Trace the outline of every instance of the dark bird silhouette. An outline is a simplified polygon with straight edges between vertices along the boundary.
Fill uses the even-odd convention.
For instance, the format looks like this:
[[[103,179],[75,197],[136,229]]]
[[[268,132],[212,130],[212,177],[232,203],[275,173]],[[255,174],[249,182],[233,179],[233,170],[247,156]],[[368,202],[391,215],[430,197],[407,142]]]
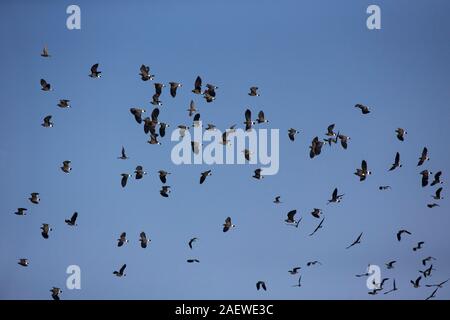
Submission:
[[[440,179],[440,178],[442,174],[441,170],[440,172],[439,170],[436,174],[435,172],[434,179],[430,185],[431,186],[433,186],[437,184],[441,184],[443,183]],[[440,189],[442,189],[441,187]]]
[[[198,76],[195,81],[194,85],[194,89],[191,91],[196,94],[201,94],[202,90],[202,80],[200,76]]]
[[[300,274],[298,281],[298,283],[292,286],[295,287],[301,287],[301,280],[302,276]]]
[[[141,76],[141,80],[144,81],[153,80],[155,76],[150,73],[150,67],[143,64],[142,64],[140,68],[140,72],[139,75]]]
[[[322,210],[317,208],[314,208],[312,212],[311,213],[312,216],[316,218],[320,218],[321,217],[320,215],[322,214]]]
[[[148,243],[152,240],[148,239],[145,233],[146,232],[141,232],[140,235],[140,239],[139,239],[141,246],[141,248],[147,248]]]
[[[169,175],[172,173],[168,172],[167,172],[163,170],[159,170],[158,172],[160,181],[164,184],[167,182],[167,175]]]
[[[430,158],[428,156],[428,149],[425,147],[424,146],[421,156],[419,157],[419,161],[417,165],[417,166],[421,166],[424,162],[429,160]]]
[[[170,192],[171,192],[170,187],[171,186],[162,186],[162,189],[160,191],[160,195],[166,198],[168,197]]]
[[[309,233],[309,236],[313,236],[318,230],[322,228],[322,225],[325,219],[326,218],[323,218],[315,229],[310,235]]]
[[[68,108],[72,107],[70,105],[70,100],[66,99],[60,99],[58,104],[57,105],[58,107],[63,108]]]
[[[256,284],[257,291],[258,290],[262,289],[261,288],[265,291],[266,291],[266,285],[264,281],[258,281]]]
[[[389,269],[394,269],[394,264],[397,262],[394,260],[392,261],[391,261],[385,264],[388,270]]]
[[[124,244],[128,243],[128,239],[126,239],[126,232],[122,232],[120,235],[120,237],[116,240],[118,241],[117,245],[118,247],[122,247]]]
[[[419,288],[420,286],[420,281],[422,277],[420,275],[415,281],[411,280],[410,281],[410,282],[413,286],[415,288]]]
[[[298,273],[298,269],[299,270],[302,268],[300,267],[294,267],[293,269],[288,271],[291,275],[294,275]]]
[[[54,126],[54,123],[52,122],[51,121],[52,116],[50,115],[46,116],[43,120],[43,123],[41,125],[46,128],[50,128]]]
[[[52,56],[50,55],[49,55],[47,46],[44,46],[43,50],[41,54],[42,57],[46,57],[47,58]]]
[[[232,222],[230,217],[227,217],[224,224],[223,225],[223,232],[226,232],[232,228],[236,227],[235,226]]]
[[[432,294],[425,299],[425,300],[429,300],[435,298],[436,296],[436,292],[437,292],[439,288],[437,288],[431,293]]]
[[[265,115],[263,111],[259,111],[258,116],[257,120],[256,118],[256,123],[260,124],[263,123],[267,123],[270,121],[265,118]]]
[[[251,111],[248,109],[246,109],[245,114],[245,123],[244,121],[245,126],[245,130],[247,131],[251,130],[253,124],[254,126],[255,122],[251,120]]]
[[[41,90],[44,91],[50,91],[52,90],[51,87],[50,83],[47,83],[47,81],[43,79],[40,79]]]
[[[360,233],[360,234],[354,242],[347,247],[345,248],[348,249],[357,244],[360,244],[361,242],[361,240],[363,233]]]
[[[397,128],[396,131],[395,130],[398,140],[403,141],[404,141],[404,136],[408,133],[402,128]]]
[[[360,179],[360,181],[364,181],[368,175],[371,175],[371,171],[368,170],[367,163],[364,159],[363,161],[362,159],[361,168],[357,168],[355,173],[354,174],[358,176]]]
[[[417,251],[417,250],[421,249],[424,243],[424,241],[419,241],[421,242],[418,242],[417,246],[413,248],[413,251]]]
[[[27,209],[25,208],[18,208],[16,212],[15,213],[16,215],[20,215],[21,216],[26,215],[26,213]]]
[[[254,173],[253,178],[254,178],[259,180],[264,178],[264,176],[262,174],[262,169],[259,168],[255,170]]]
[[[197,241],[198,240],[195,236],[194,238],[191,238],[188,243],[188,244],[191,250],[192,248],[193,250],[193,243]]]
[[[122,173],[121,175],[122,177],[121,182],[121,186],[124,188],[126,185],[129,177],[131,177],[131,175],[126,173]]]
[[[189,117],[190,117],[198,111],[196,108],[196,106],[193,100],[190,101],[189,109],[186,110],[189,112]]]
[[[252,86],[254,87],[250,87],[250,92],[247,94],[250,96],[259,96],[261,95],[257,92],[258,88],[259,87]]]
[[[201,262],[197,259],[187,259],[187,262],[190,263],[198,263]]]
[[[40,200],[39,193],[33,192],[32,194],[31,192],[31,197],[28,199],[34,204],[39,204]]]
[[[66,173],[70,173],[72,169],[70,165],[71,163],[71,161],[69,160],[65,160],[67,161],[63,161],[63,165],[64,166],[60,167],[63,172]]]
[[[126,266],[126,264],[124,264],[120,269],[119,271],[115,271],[112,273],[118,277],[126,276],[126,274],[124,273]]]
[[[320,139],[316,136],[317,137],[314,137],[309,148],[310,148],[310,152],[309,154],[311,159],[315,157],[316,156],[320,155],[323,144],[323,142],[318,140]]]
[[[308,264],[306,264],[308,267],[316,265],[316,264],[321,265],[322,265],[322,263],[316,260],[314,261],[310,261],[306,263]]]
[[[25,258],[21,258],[20,260],[19,258],[18,264],[24,267],[30,266],[29,265],[29,260]]]
[[[352,139],[348,136],[344,136],[346,135],[340,134],[338,133],[337,139],[338,137],[341,143],[341,146],[346,150],[348,146],[348,141]]]
[[[422,187],[424,187],[428,185],[429,179],[429,175],[433,174],[427,170],[424,170],[419,173],[422,175],[421,183]]]
[[[335,188],[332,194],[332,198],[330,200],[329,199],[327,204],[332,203],[338,203],[342,200],[342,196],[343,198],[344,194],[339,195],[338,193],[338,189],[336,188]]]
[[[397,291],[398,289],[396,286],[396,282],[394,278],[393,280],[393,288],[390,290],[385,292],[384,294],[388,294],[392,292]]]
[[[387,190],[392,188],[389,186],[379,186],[379,190]]]
[[[295,215],[297,211],[298,210],[292,210],[287,213],[287,219],[284,221],[287,223],[292,224],[297,222],[294,217],[295,217]]]
[[[435,203],[431,203],[433,204],[427,204],[427,207],[430,208],[439,207],[439,204]]]
[[[41,234],[44,239],[48,239],[49,237],[49,232],[52,231],[52,228],[49,227],[49,224],[44,223],[44,225],[43,223],[40,229],[42,230],[41,233]]]
[[[431,285],[427,284],[426,287],[435,287],[442,288],[444,284],[448,282],[450,279],[448,279],[444,281],[437,284],[433,284]]]
[[[298,133],[300,132],[293,128],[290,128],[288,131],[288,136],[291,141],[295,141],[295,135],[298,134],[300,134]]]
[[[134,117],[137,123],[140,124],[142,123],[142,113],[144,113],[147,111],[144,109],[140,108],[136,108],[132,107],[134,108],[130,108],[130,112]]]
[[[99,78],[101,77],[101,73],[103,72],[99,71],[98,72],[98,68],[99,64],[97,63],[93,65],[90,70],[91,70],[91,73],[88,75],[92,78]]]
[[[200,184],[203,184],[207,176],[208,176],[212,175],[211,170],[207,170],[207,171],[201,173],[200,182]]]
[[[395,161],[394,162],[389,170],[389,171],[393,171],[395,169],[399,167],[402,167],[402,164],[400,164],[400,156],[399,152],[397,152],[395,157]]]
[[[410,234],[412,233],[407,230],[401,229],[403,230],[399,230],[397,233],[397,240],[400,241],[401,241],[402,237],[403,233],[404,234],[412,235]]]
[[[335,124],[332,124],[327,127],[327,131],[325,135],[331,137],[335,137],[336,135],[336,133],[332,130],[334,130]]]
[[[65,222],[67,224],[70,226],[77,226],[76,222],[78,215],[77,211],[76,213],[75,211],[70,219],[66,219]]]
[[[177,89],[183,86],[182,85],[181,83],[173,82],[169,82],[170,88],[170,93],[173,98],[175,98],[177,93]]]
[[[147,174],[147,171],[146,173],[141,165],[138,165],[135,170],[134,172],[135,174],[135,179],[137,179],[138,180],[143,178],[143,176]]]
[[[53,294],[51,295],[54,300],[60,300],[60,299],[59,295],[63,292],[60,288],[54,287],[53,286],[51,290],[50,288],[50,292]]]
[[[362,104],[356,104],[355,107],[360,109],[363,115],[364,114],[369,114],[370,112],[369,107],[366,106]]]
[[[427,257],[422,260],[422,263],[425,267],[427,263],[428,262],[433,260],[437,260],[434,258],[435,257],[429,256]]]
[[[277,204],[282,203],[280,200],[281,196],[276,196],[273,202],[273,203]]]
[[[123,160],[129,159],[126,154],[125,149],[122,145],[121,154],[121,156],[117,158]]]

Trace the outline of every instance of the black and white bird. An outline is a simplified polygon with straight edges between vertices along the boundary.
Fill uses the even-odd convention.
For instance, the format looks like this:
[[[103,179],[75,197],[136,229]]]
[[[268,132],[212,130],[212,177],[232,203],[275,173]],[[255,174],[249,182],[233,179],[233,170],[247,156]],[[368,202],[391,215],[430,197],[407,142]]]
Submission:
[[[352,139],[348,136],[338,133],[337,137],[340,141],[341,142],[341,146],[345,149],[347,149],[348,145],[348,141]]]
[[[321,217],[322,211],[322,210],[318,208],[314,208],[312,212],[311,213],[312,216],[318,219]]]
[[[122,247],[124,244],[128,243],[129,240],[126,237],[126,232],[122,232],[117,240],[118,243],[117,244],[118,247]]]
[[[387,269],[394,269],[394,265],[396,262],[396,260],[392,260],[394,261],[391,261],[385,264]]]
[[[360,233],[360,234],[354,242],[347,247],[345,248],[348,249],[357,244],[360,244],[361,242],[361,240],[363,233]]]
[[[71,166],[71,161],[69,160],[65,160],[64,162],[63,160],[63,165],[64,166],[60,167],[63,172],[66,173],[70,173],[72,169]]]
[[[401,231],[400,229],[397,233],[397,240],[400,241],[401,241],[402,237],[403,233],[404,234],[412,235],[410,234],[412,233],[407,230],[403,229]]]
[[[146,234],[144,233],[146,232],[142,232],[141,231],[139,240],[140,242],[141,248],[147,248],[148,243],[152,242],[151,241],[151,239],[147,238]]]
[[[427,170],[424,170],[419,173],[422,175],[421,183],[422,187],[423,187],[427,186],[429,181],[429,176],[433,173]]]
[[[251,111],[248,109],[246,109],[245,114],[245,123],[244,121],[245,126],[245,130],[247,131],[251,130],[252,126],[256,123],[255,122],[251,120]]]
[[[322,147],[324,143],[322,141],[321,142],[317,136],[315,137],[314,137],[309,148],[310,148],[310,151],[309,155],[311,159],[318,155],[320,155]]]
[[[202,172],[200,178],[200,184],[203,184],[205,181],[207,176],[211,176],[212,175],[211,170],[207,170],[207,171]]]
[[[157,140],[158,134],[150,134],[150,137],[148,141],[146,142],[150,144],[154,144],[161,145],[161,142]]]
[[[402,164],[400,164],[400,156],[399,152],[397,152],[395,158],[394,162],[389,170],[390,171],[392,171],[397,168],[402,167]]]
[[[250,96],[260,96],[260,94],[256,91],[258,91],[258,87],[253,86],[251,87],[250,88],[250,92],[247,94]]]
[[[112,273],[118,277],[126,276],[126,274],[124,273],[126,266],[126,264],[124,264],[120,269],[119,271],[115,271]]]
[[[101,77],[101,73],[103,72],[99,71],[98,72],[98,68],[99,64],[97,63],[93,65],[90,70],[92,72],[88,75],[92,78],[99,78]]]
[[[27,209],[25,208],[18,208],[16,212],[15,213],[16,215],[20,215],[21,216],[26,215],[26,213]]]
[[[421,249],[425,242],[423,241],[419,241],[421,242],[418,242],[416,247],[413,248],[413,251],[417,251],[417,250]]]
[[[265,292],[266,290],[266,285],[264,281],[259,281],[256,283],[256,287],[258,291],[262,288]]]
[[[430,160],[430,158],[428,156],[428,151],[427,147],[424,147],[421,155],[419,158],[419,162],[418,162],[417,166],[421,166],[424,162]]]
[[[46,57],[47,58],[52,56],[50,55],[49,55],[47,46],[44,46],[43,50],[41,54],[42,57]]]
[[[44,91],[52,91],[50,83],[49,83],[45,80],[44,79],[40,79],[41,90]]]
[[[216,94],[215,90],[219,88],[218,87],[214,85],[210,84],[207,84],[203,94],[206,99],[206,95],[214,100],[216,96]],[[210,102],[208,99],[207,100],[207,102]]]
[[[177,82],[169,82],[170,88],[170,95],[174,98],[176,97],[177,91],[178,88],[182,87],[182,84]]]
[[[265,116],[264,112],[261,109],[258,114],[258,118],[256,119],[256,123],[260,124],[264,123],[268,123],[270,121],[266,119]]]
[[[121,186],[124,188],[126,185],[129,177],[130,179],[131,175],[131,174],[126,173],[122,173],[121,176],[122,176],[121,181]]]
[[[191,91],[196,94],[201,94],[202,92],[202,80],[200,76],[198,76],[195,81],[194,85],[194,89]]]
[[[357,104],[356,103],[355,108],[359,108],[361,110],[362,114],[369,114],[370,112],[369,107],[366,106],[362,104]]]
[[[135,179],[137,179],[138,180],[143,178],[143,176],[147,174],[146,170],[145,172],[142,166],[140,165],[138,165],[135,170],[134,172],[135,174]]]
[[[336,135],[336,133],[332,130],[334,130],[335,124],[332,124],[327,127],[327,131],[325,135],[331,137],[335,137]]]
[[[132,107],[134,108],[130,108],[130,113],[133,114],[134,117],[137,123],[140,124],[142,123],[142,113],[145,113],[146,111],[145,109],[136,107],[137,108]]]
[[[57,105],[59,107],[64,109],[65,108],[69,108],[71,107],[70,102],[70,100],[66,99],[60,99]]]
[[[34,204],[39,204],[40,200],[39,193],[33,192],[32,194],[31,192],[31,197],[28,199]]]
[[[25,258],[20,258],[18,262],[18,264],[24,267],[25,267],[29,266],[29,260]]]
[[[63,292],[60,288],[54,287],[53,286],[51,290],[50,288],[51,295],[54,300],[60,300],[60,299],[59,295]]]
[[[163,105],[162,101],[159,100],[161,94],[156,93],[152,96],[152,100],[149,102],[153,105],[157,106],[161,106]]]
[[[291,275],[294,275],[298,273],[298,271],[302,268],[300,267],[294,267],[293,269],[288,271]]]
[[[139,75],[141,76],[141,80],[144,81],[153,80],[155,75],[152,75],[150,72],[150,67],[143,64],[142,64],[140,68],[140,72]]]
[[[129,159],[126,154],[125,149],[122,145],[121,154],[121,156],[117,158],[123,160]]]
[[[46,116],[43,120],[43,123],[41,125],[46,128],[50,128],[53,127],[54,123],[52,122],[51,121],[52,116],[50,115]]]
[[[444,182],[440,180],[441,174],[442,176],[442,171],[439,171],[434,174],[434,179],[430,185],[431,186],[433,186],[437,184],[441,184]]]
[[[288,131],[288,136],[291,141],[295,141],[295,135],[298,134],[300,134],[298,133],[300,132],[293,128],[290,128]]]
[[[164,184],[167,182],[167,175],[169,175],[172,173],[163,170],[159,170],[158,172],[160,181]]]
[[[398,140],[403,141],[404,141],[404,136],[408,133],[402,128],[398,128],[394,131],[396,132],[396,137],[397,135]]]
[[[76,212],[74,212],[70,219],[66,219],[65,222],[67,224],[70,226],[77,226],[76,222],[78,215],[78,213]]]
[[[419,288],[420,286],[420,281],[422,278],[420,275],[415,281],[411,280],[410,281],[411,285],[412,284],[414,288]]]
[[[324,227],[322,226],[325,219],[326,218],[322,218],[322,220],[320,222],[311,234],[308,235],[310,236],[312,236],[320,229]]]
[[[285,222],[289,224],[293,224],[297,223],[297,220],[295,220],[295,215],[297,212],[297,210],[292,210],[287,213],[287,219],[285,219]]]
[[[361,167],[362,168],[357,168],[355,173],[354,174],[358,176],[360,179],[360,181],[364,181],[368,175],[371,175],[371,171],[368,170],[367,162],[364,160],[362,160]]]
[[[223,225],[223,232],[226,232],[232,228],[236,227],[234,226],[236,225],[232,224],[231,217],[227,217],[224,224]]]
[[[344,194],[339,195],[338,193],[338,189],[336,188],[335,188],[332,194],[332,198],[330,200],[329,199],[327,204],[332,203],[339,203],[342,199],[344,195]]]
[[[49,224],[45,223],[43,223],[40,229],[42,230],[41,233],[41,234],[44,239],[48,239],[49,237],[49,232],[52,231],[52,228],[50,228]]]
[[[193,120],[193,124],[192,125],[194,128],[199,127],[200,127],[201,123],[200,117],[201,117],[200,113],[196,113],[194,116]],[[208,130],[208,128],[205,129]]]
[[[188,246],[191,248],[189,249],[193,249],[193,243],[197,241],[199,239],[195,237],[193,238],[191,238],[188,243]]]
[[[251,155],[253,154],[249,149],[245,149],[242,151],[244,154],[244,158],[248,161],[252,160],[251,159]]]
[[[169,197],[169,193],[171,192],[170,188],[172,187],[168,186],[162,186],[161,191],[160,189],[160,194],[161,196],[166,198]]]
[[[254,178],[259,180],[264,178],[264,176],[262,174],[262,169],[259,168],[255,170],[254,173],[253,178]]]
[[[160,125],[159,129],[159,133],[160,137],[164,137],[166,132],[166,128],[170,127],[170,125],[166,123],[160,122],[159,125]]]

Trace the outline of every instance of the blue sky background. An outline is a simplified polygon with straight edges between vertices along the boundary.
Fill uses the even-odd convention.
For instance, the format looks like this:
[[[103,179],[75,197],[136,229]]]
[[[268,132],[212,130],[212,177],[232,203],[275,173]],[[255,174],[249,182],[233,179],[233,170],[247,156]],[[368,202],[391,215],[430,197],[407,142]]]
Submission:
[[[413,289],[409,281],[417,277],[423,257],[436,256],[434,275],[422,283],[437,283],[450,277],[449,206],[445,198],[437,209],[426,208],[436,187],[421,188],[419,170],[443,171],[443,181],[448,177],[450,155],[446,130],[450,121],[449,1],[259,1],[76,1],[81,8],[81,30],[66,29],[68,1],[1,1],[0,8],[1,119],[0,134],[1,198],[0,299],[49,299],[51,286],[62,287],[64,299],[425,299],[432,288]],[[142,82],[138,76],[140,64],[149,64],[157,82],[177,81],[184,84],[174,99],[163,89],[160,119],[172,125],[192,124],[185,111],[193,98],[205,122],[212,122],[222,129],[236,123],[242,126],[245,109],[264,110],[272,128],[280,128],[280,172],[261,181],[250,178],[257,165],[212,166],[213,174],[202,186],[198,182],[200,172],[209,168],[203,165],[175,166],[170,159],[170,134],[163,139],[161,146],[149,145],[141,127],[136,124],[128,108],[140,106],[152,111],[153,82]],[[389,295],[368,296],[364,278],[356,278],[370,263],[382,266],[390,260],[398,260],[395,270],[382,269],[382,277],[396,278],[399,291]],[[315,135],[323,136],[330,123],[352,138],[347,149],[324,146],[321,156],[309,160],[308,146]],[[196,75],[220,87],[215,102],[210,104],[191,93]],[[382,9],[382,30],[370,31],[366,28],[366,6],[376,2]],[[72,264],[82,267],[82,290],[65,290],[66,268]],[[149,174],[139,181],[130,180],[125,190],[120,187],[120,173],[134,171],[135,165],[142,165]],[[172,172],[168,182],[174,190],[168,200],[159,196],[160,182],[156,173],[160,168]],[[319,222],[308,213],[315,207],[324,208],[325,226],[313,237],[308,236]],[[362,183],[352,173],[365,158],[374,174]],[[290,209],[297,209],[303,220],[297,230],[283,223]],[[341,204],[325,206],[335,186],[346,196]],[[286,272],[294,266],[302,266],[302,288],[291,287],[298,279]],[[427,145],[431,160],[419,169],[415,165],[423,147]],[[39,227],[44,221],[54,227],[49,240],[41,238]],[[228,215],[238,227],[224,235],[220,225]],[[386,172],[399,150],[404,167],[392,172]],[[141,249],[137,238],[142,230],[153,240],[147,249]],[[372,113],[365,117],[353,107],[357,102],[372,106]],[[122,248],[116,247],[116,238],[125,230],[131,242]],[[101,80],[87,77],[93,63],[100,63]],[[399,244],[394,236],[403,227],[414,233]],[[78,228],[69,228],[63,221],[79,211]],[[66,176],[58,167],[65,160],[72,160],[73,172]],[[409,131],[405,142],[397,141],[394,131],[399,126]],[[72,109],[61,110],[55,105],[63,97],[72,100]],[[55,128],[45,129],[40,125],[44,116],[52,114]],[[42,92],[38,83],[42,77],[54,86],[53,92]],[[293,126],[301,131],[293,144],[287,137],[286,130]],[[127,277],[118,279],[111,274],[125,262]],[[32,191],[41,193],[41,204],[33,205],[27,199]],[[261,97],[254,98],[246,95],[251,85],[260,87]],[[360,232],[364,232],[362,244],[345,250]],[[450,299],[450,286],[438,290],[437,298]],[[265,280],[269,291],[256,292],[255,282]],[[116,160],[123,144],[131,160]],[[13,214],[18,206],[30,209],[24,218]],[[44,44],[49,46],[51,59],[39,57]],[[17,258],[30,258],[29,268],[17,266]],[[324,265],[307,269],[304,265],[311,260],[320,260]],[[413,253],[411,248],[419,241],[426,241],[423,249]],[[200,238],[192,251],[186,243],[193,236]],[[281,195],[283,204],[277,206],[272,203],[274,195]],[[392,185],[392,191],[379,192],[378,185]],[[201,264],[187,264],[186,258],[199,258]]]

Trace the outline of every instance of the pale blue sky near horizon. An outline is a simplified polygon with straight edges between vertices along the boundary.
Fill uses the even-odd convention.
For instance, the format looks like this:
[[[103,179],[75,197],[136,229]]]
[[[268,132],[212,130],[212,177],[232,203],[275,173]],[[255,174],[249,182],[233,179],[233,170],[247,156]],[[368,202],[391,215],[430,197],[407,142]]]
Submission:
[[[446,133],[450,118],[450,51],[448,15],[450,11],[449,1],[355,1],[196,1],[1,1],[0,6],[0,63],[3,72],[0,82],[0,114],[4,122],[0,128],[1,202],[0,299],[50,299],[50,287],[62,287],[61,299],[425,299],[434,289],[423,286],[450,279],[449,208],[447,190],[450,154]],[[280,129],[280,173],[258,181],[250,177],[257,165],[174,165],[171,160],[170,129],[161,146],[149,145],[141,126],[136,123],[128,109],[141,105],[150,114],[154,82],[182,82],[176,98],[170,97],[168,88],[163,89],[160,120],[174,126],[193,123],[186,110],[193,98],[204,121],[223,129],[235,123],[242,127],[245,109],[264,110],[270,123],[260,127]],[[321,156],[310,160],[308,147],[314,135],[323,138],[328,124],[336,123],[336,130],[351,137],[348,149],[324,146]],[[382,266],[382,276],[390,278],[384,289],[389,290],[395,277],[399,291],[386,295],[368,296],[364,278],[354,276],[365,271],[369,263]],[[443,198],[438,208],[427,209],[436,187],[420,187],[420,170],[443,171]],[[219,87],[216,101],[208,104],[199,96],[191,93],[196,76]],[[427,256],[435,256],[433,275],[416,290],[410,283],[424,268],[420,261]],[[66,29],[66,8],[73,3],[81,7],[81,30]],[[65,289],[68,265],[80,265],[82,290]],[[380,5],[382,30],[367,30],[367,7],[372,4]],[[120,173],[133,171],[140,164],[149,173],[141,180],[130,179],[125,189],[120,186]],[[167,184],[173,187],[169,198],[161,198],[157,170],[172,171]],[[320,221],[309,214],[315,207],[324,209],[325,225],[313,238],[308,236]],[[365,158],[373,174],[362,183],[353,173]],[[286,213],[294,208],[303,219],[298,229],[285,225]],[[138,76],[140,64],[149,65],[156,80],[143,83]],[[341,203],[326,205],[335,186],[345,195]],[[427,145],[431,159],[418,169],[417,162],[423,147]],[[302,288],[292,287],[298,280],[287,271],[301,265]],[[223,234],[222,222],[229,215],[238,227]],[[42,239],[39,228],[45,222],[53,227],[49,240]],[[117,249],[116,238],[125,230],[131,243]],[[91,79],[88,75],[93,64],[98,62],[103,78]],[[140,248],[138,241],[141,230],[152,240],[147,249]],[[388,172],[397,151],[401,153],[402,168]],[[63,160],[72,160],[73,171],[67,176],[59,169]],[[72,229],[63,222],[77,210],[78,226]],[[202,186],[198,183],[200,172],[212,168],[213,174]],[[71,99],[72,108],[63,111],[56,106],[58,99]],[[40,126],[45,115],[53,115],[54,128],[47,129]],[[404,142],[397,141],[394,130],[402,126],[408,133]],[[54,91],[41,92],[39,82],[42,77],[52,84]],[[373,112],[364,116],[354,106],[357,102],[370,106]],[[126,278],[117,278],[111,273],[126,262]],[[438,290],[437,299],[450,299],[450,285]],[[35,206],[28,201],[30,192],[40,192],[41,203]],[[292,126],[300,131],[294,143],[288,140],[287,131]],[[413,233],[398,243],[396,231],[405,228]],[[259,87],[261,97],[249,97],[247,91],[253,84]],[[363,231],[362,243],[348,250],[344,249]],[[256,281],[266,280],[268,292],[256,291]],[[30,267],[22,268],[16,262],[22,256],[30,259]],[[130,158],[125,161],[117,160],[123,144]],[[13,214],[19,206],[29,209],[24,218]],[[39,55],[46,44],[52,57],[45,59]],[[386,270],[383,263],[398,260],[394,270]],[[323,265],[306,268],[306,262],[318,259]],[[193,237],[200,238],[191,251],[186,243]],[[420,241],[425,241],[424,248],[416,252],[411,249]],[[392,190],[379,192],[378,185],[392,185]],[[199,258],[200,264],[186,264],[187,258]],[[272,204],[274,196],[281,195],[282,205]]]

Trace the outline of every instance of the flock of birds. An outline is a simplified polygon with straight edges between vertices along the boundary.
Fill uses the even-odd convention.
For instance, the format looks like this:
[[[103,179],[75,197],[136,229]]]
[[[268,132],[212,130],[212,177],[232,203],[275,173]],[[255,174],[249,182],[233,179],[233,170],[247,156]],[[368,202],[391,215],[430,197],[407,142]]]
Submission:
[[[149,136],[148,144],[162,144],[158,139],[164,137],[169,124],[159,121],[160,111],[158,107],[162,105],[161,97],[163,89],[167,85],[160,83],[154,83],[155,92],[150,103],[155,106],[149,117],[144,117],[145,109],[134,107],[129,110],[138,124],[143,125],[144,133]],[[317,136],[312,139],[309,149],[309,155],[311,159],[320,155],[324,144],[332,145],[340,143],[343,149],[347,149],[351,138],[339,132],[335,132],[335,124],[330,124],[325,132],[326,137],[322,140]],[[203,97],[208,104],[216,99],[217,86],[207,83],[203,91],[202,79],[199,75],[195,80],[192,93]],[[411,285],[415,288],[420,288],[422,279],[427,279],[432,276],[434,257],[428,256],[421,261],[424,267],[430,264],[426,269],[419,271],[420,275],[415,279],[411,280]],[[253,120],[251,111],[247,109],[244,114],[244,120],[245,130],[252,130],[254,125],[268,123],[263,111],[259,112],[257,118]],[[433,173],[425,169],[420,172],[422,187],[441,185],[441,170],[434,174],[432,182],[428,182]],[[171,191],[167,181],[168,177],[171,173],[164,170],[158,170],[159,178],[162,184],[160,195],[167,198]],[[308,236],[312,236],[322,228],[325,220],[322,209],[314,208],[311,212],[312,217],[320,220],[315,229]],[[355,175],[362,181],[366,180],[371,174],[366,160],[362,160],[360,168],[356,168]],[[200,120],[200,115],[192,99],[187,110],[189,117],[193,116],[193,127],[199,126]],[[296,219],[297,210],[290,210],[284,220],[286,224],[298,228],[302,218]],[[151,74],[149,66],[141,65],[139,75],[142,81],[154,81],[155,75]],[[342,202],[344,196],[335,187],[327,204]],[[390,278],[385,278],[379,283],[373,283],[374,289],[368,293],[375,296],[384,289],[384,285]],[[228,146],[230,137],[236,129],[235,124],[223,132],[222,143]],[[139,234],[140,246],[145,250],[151,241],[144,231]],[[236,227],[231,218],[227,216],[222,226],[223,232],[227,232]],[[424,147],[417,164],[418,168],[429,160],[428,149]],[[99,69],[99,64],[95,64],[91,67],[89,77],[94,78],[101,78],[102,73]],[[426,299],[434,298],[438,289],[443,287],[448,280],[435,284],[426,284],[425,287],[435,287],[434,291]],[[142,179],[147,173],[142,166],[138,165],[133,173],[136,180]],[[47,240],[52,229],[48,223],[43,223],[41,227],[41,236]],[[183,84],[176,82],[169,82],[171,96],[175,98],[178,90]],[[68,226],[77,227],[78,212],[74,212],[72,216],[64,221]],[[397,128],[395,132],[397,139],[403,143],[408,132],[402,128]],[[402,167],[398,151],[394,157],[394,162],[388,170],[392,171]],[[60,169],[66,174],[70,174],[72,169],[70,160],[64,160]],[[120,184],[124,189],[133,174],[122,172]],[[128,243],[126,232],[122,232],[117,240],[117,246],[121,247]],[[50,289],[52,298],[59,301],[62,290],[56,286]],[[349,249],[356,245],[361,244],[363,237],[363,231],[345,248]],[[40,82],[42,92],[52,91],[52,85],[42,78]],[[290,141],[295,141],[296,136],[300,131],[294,128],[288,128],[288,137]],[[199,183],[203,184],[212,173],[212,169],[200,173]],[[57,105],[61,109],[71,108],[69,99],[60,99]],[[40,201],[39,192],[33,192],[28,200],[37,206]],[[362,104],[354,105],[365,116],[371,113],[370,108]],[[53,127],[52,116],[48,115],[43,120],[42,126],[46,128]],[[123,264],[120,269],[113,272],[114,276],[121,277],[126,276],[125,270],[127,265]],[[411,232],[403,229],[398,231],[396,237],[399,242],[405,235],[412,236]],[[182,139],[190,127],[185,125],[178,125],[179,133]],[[432,196],[433,200],[441,200],[442,187],[438,187]],[[249,89],[248,96],[259,97],[258,87],[254,86]],[[263,169],[256,169],[252,178],[259,179],[264,178]],[[260,280],[256,284],[256,289],[268,290],[265,281]],[[199,142],[191,141],[192,153],[199,153]],[[292,275],[300,274],[301,266],[296,266],[287,272]],[[14,214],[21,216],[25,216],[28,208],[20,207]],[[29,262],[27,258],[20,258],[18,264],[23,267],[29,267]],[[395,279],[392,279],[392,288],[383,294],[388,294],[398,290]],[[123,160],[129,159],[123,146],[118,159]],[[424,241],[419,241],[412,251],[417,251],[423,249]],[[318,261],[308,261],[305,266],[310,267],[323,264]],[[198,237],[192,237],[187,244],[191,250]],[[386,262],[386,269],[393,269],[397,261]],[[251,151],[245,148],[244,152],[247,162],[251,157]],[[50,57],[46,46],[40,55],[45,58]],[[209,123],[205,130],[216,130],[216,125]],[[427,204],[428,208],[433,208],[439,206],[435,201]],[[281,204],[281,196],[276,196],[272,203]],[[300,275],[294,287],[301,287],[302,276]],[[380,191],[390,190],[390,185],[379,186]],[[200,263],[197,258],[187,259],[187,263]],[[369,271],[355,276],[360,277],[370,276]]]

